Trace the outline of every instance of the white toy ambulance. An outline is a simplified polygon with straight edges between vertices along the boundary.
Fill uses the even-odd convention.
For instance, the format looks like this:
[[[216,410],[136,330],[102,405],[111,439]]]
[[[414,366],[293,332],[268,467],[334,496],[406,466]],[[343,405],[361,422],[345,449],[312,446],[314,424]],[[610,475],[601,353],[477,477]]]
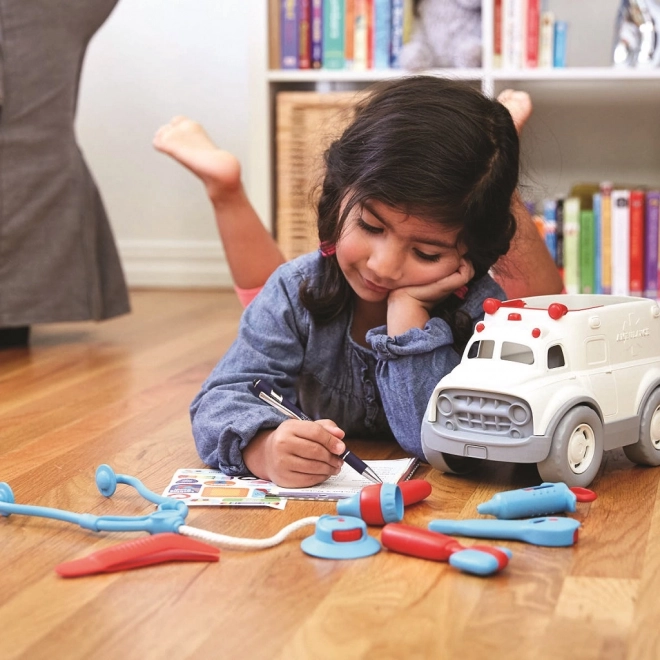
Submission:
[[[588,486],[597,474],[604,451],[622,446],[628,458],[636,464],[660,466],[660,308],[656,300],[608,295],[556,295],[501,301],[490,298],[484,302],[485,319],[477,324],[459,365],[438,383],[430,399],[421,430],[422,446],[428,462],[441,472],[469,473],[481,460],[536,464],[543,481],[564,482],[570,486]]]

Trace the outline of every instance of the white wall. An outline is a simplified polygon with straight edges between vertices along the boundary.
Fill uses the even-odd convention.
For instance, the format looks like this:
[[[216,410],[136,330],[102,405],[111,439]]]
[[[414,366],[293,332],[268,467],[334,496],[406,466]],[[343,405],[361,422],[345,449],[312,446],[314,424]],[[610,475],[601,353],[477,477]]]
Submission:
[[[200,120],[217,143],[236,154],[244,165],[244,176],[250,181],[251,92],[249,47],[254,19],[249,10],[259,9],[262,3],[251,0],[122,0],[91,42],[84,65],[77,124],[79,140],[105,202],[130,285],[229,285],[230,281],[210,206],[200,182],[180,165],[154,150],[150,143],[157,128],[178,113]]]

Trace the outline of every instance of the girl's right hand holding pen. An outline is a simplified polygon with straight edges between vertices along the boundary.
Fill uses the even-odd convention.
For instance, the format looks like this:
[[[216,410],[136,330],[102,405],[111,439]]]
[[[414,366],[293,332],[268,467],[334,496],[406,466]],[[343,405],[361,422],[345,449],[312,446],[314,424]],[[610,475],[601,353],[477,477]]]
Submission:
[[[344,433],[333,421],[326,419],[311,421],[290,419],[283,422],[276,428],[263,430],[254,437],[243,451],[243,458],[246,466],[257,477],[271,481],[282,487],[309,487],[320,483],[329,477],[340,472],[343,462],[340,456],[346,449],[343,441]]]

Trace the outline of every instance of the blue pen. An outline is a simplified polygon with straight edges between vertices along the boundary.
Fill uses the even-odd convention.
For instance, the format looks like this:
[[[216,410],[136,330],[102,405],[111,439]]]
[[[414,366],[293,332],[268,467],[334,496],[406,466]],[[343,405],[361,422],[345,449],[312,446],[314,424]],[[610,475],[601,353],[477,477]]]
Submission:
[[[248,385],[250,392],[260,399],[264,401],[288,417],[301,420],[313,421],[298,408],[281,395],[272,385],[262,379],[255,379],[252,384]],[[376,473],[363,461],[347,449],[340,457],[352,468],[360,474],[371,481],[378,484],[383,483]]]

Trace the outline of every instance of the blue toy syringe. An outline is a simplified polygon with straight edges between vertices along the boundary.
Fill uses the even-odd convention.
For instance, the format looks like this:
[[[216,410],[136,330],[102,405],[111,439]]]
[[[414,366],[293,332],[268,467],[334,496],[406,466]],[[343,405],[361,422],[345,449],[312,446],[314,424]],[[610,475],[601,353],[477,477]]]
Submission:
[[[431,521],[428,526],[430,530],[437,532],[477,538],[504,539],[523,541],[534,545],[558,547],[573,545],[577,540],[580,523],[574,519],[554,517],[542,517],[523,520],[500,520],[484,519],[462,520],[449,520],[439,519]]]
[[[498,493],[490,500],[477,506],[479,514],[492,515],[500,519],[511,519],[533,517],[565,512],[574,512],[576,508],[576,502],[590,502],[596,499],[596,494],[589,489],[577,487],[569,488],[565,483],[544,483],[538,486]]]

